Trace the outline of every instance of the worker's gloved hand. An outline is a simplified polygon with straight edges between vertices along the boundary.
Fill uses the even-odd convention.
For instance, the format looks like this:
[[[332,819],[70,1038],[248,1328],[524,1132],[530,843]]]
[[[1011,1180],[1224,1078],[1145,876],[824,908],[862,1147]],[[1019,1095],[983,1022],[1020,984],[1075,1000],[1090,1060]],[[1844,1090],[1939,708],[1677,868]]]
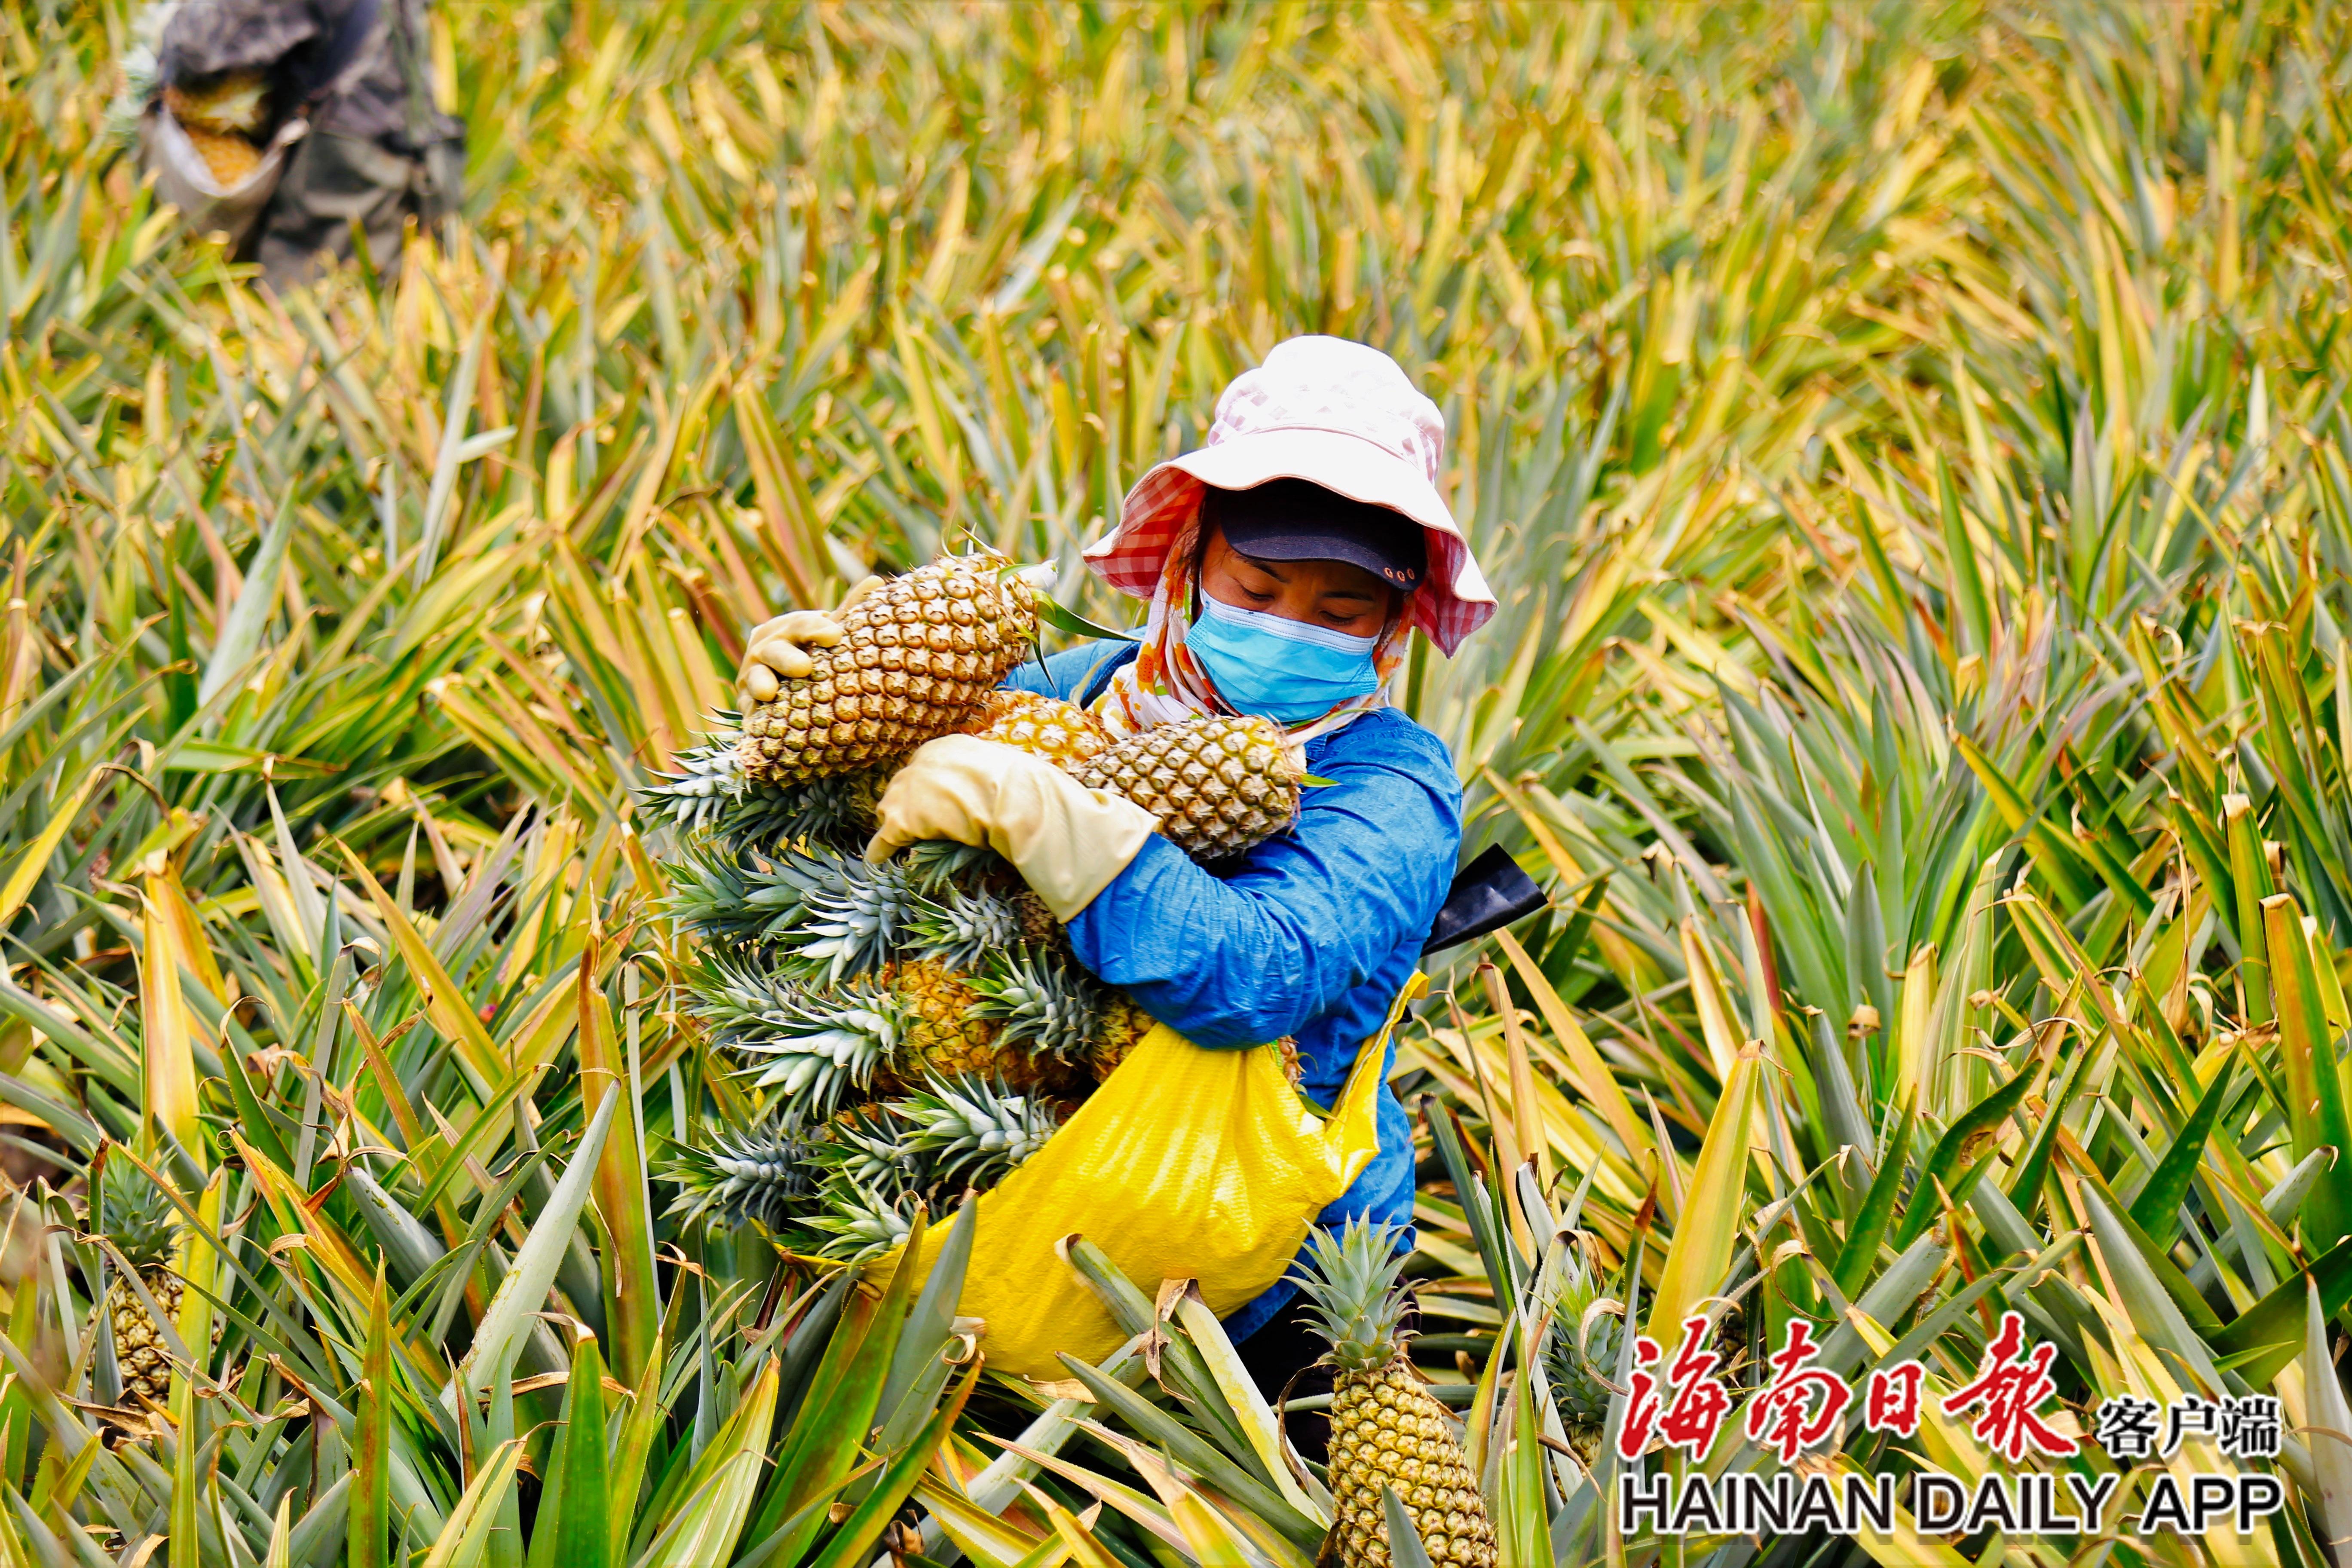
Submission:
[[[834,611],[800,610],[776,616],[754,628],[747,640],[745,656],[735,680],[739,707],[772,700],[780,688],[780,678],[803,678],[812,673],[814,664],[806,649],[836,646],[846,633],[836,617],[879,586],[883,579],[869,575],[852,587]]]
[[[917,750],[891,780],[878,805],[879,826],[865,854],[877,863],[907,845],[924,839],[944,839],[992,848],[1013,865],[1057,919],[1066,922],[1086,908],[1130,862],[1154,830],[1154,819],[1147,811],[1121,796],[1085,786],[1045,759],[1012,747],[971,736],[952,735],[932,741]]]

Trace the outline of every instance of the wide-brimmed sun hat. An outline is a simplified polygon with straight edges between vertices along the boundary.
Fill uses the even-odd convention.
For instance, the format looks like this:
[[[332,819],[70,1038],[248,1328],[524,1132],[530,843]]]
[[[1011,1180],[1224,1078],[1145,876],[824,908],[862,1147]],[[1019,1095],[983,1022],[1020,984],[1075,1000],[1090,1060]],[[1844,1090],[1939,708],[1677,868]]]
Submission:
[[[1148,600],[1159,584],[1169,551],[1197,517],[1204,487],[1243,491],[1281,478],[1308,480],[1349,499],[1394,510],[1420,526],[1427,542],[1429,568],[1408,603],[1406,617],[1446,654],[1495,613],[1495,599],[1436,485],[1444,441],[1444,417],[1390,356],[1363,344],[1327,336],[1303,336],[1276,344],[1261,365],[1236,377],[1221,395],[1204,447],[1153,467],[1126,495],[1118,528],[1085,552],[1090,567],[1112,587]]]

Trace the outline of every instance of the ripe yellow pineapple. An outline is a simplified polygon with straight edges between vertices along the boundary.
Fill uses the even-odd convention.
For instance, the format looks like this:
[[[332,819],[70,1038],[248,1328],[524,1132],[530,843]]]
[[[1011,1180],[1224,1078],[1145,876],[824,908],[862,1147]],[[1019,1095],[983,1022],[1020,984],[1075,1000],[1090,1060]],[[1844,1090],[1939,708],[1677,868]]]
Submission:
[[[1076,771],[1081,783],[1123,795],[1154,815],[1160,833],[1200,861],[1226,859],[1287,828],[1297,816],[1302,772],[1276,726],[1262,717],[1209,718],[1162,724],[1118,741]]]
[[[1035,635],[1034,589],[993,553],[942,559],[883,584],[839,615],[844,638],[835,647],[808,648],[815,668],[809,676],[785,679],[773,700],[754,706],[745,718],[741,759],[744,773],[754,780],[798,780],[850,771],[893,756],[962,726],[1030,647]]]
[[[890,1082],[911,1087],[931,1079],[971,1078],[995,1081],[1018,1093],[1068,1088],[1074,1076],[1068,1065],[1003,1039],[1003,1022],[979,1010],[984,998],[970,983],[971,976],[937,960],[920,959],[887,965],[883,974],[913,1016],[901,1035],[887,1075]]]
[[[1441,1406],[1415,1375],[1398,1331],[1404,1309],[1398,1228],[1357,1220],[1338,1236],[1320,1230],[1312,1237],[1300,1286],[1311,1300],[1318,1331],[1333,1347],[1327,1360],[1337,1366],[1328,1475],[1339,1512],[1332,1537],[1341,1568],[1390,1568],[1391,1561],[1382,1488],[1394,1488],[1433,1564],[1492,1568],[1497,1559],[1494,1529],[1474,1476]]]
[[[998,1027],[993,1022],[971,1016],[970,1008],[979,999],[963,976],[938,960],[923,959],[886,965],[882,974],[910,1009],[912,1018],[899,1042],[898,1057],[914,1069],[906,1076],[919,1082],[926,1068],[947,1076],[986,1072],[993,1067],[992,1045]]]
[[[178,1237],[178,1214],[169,1198],[126,1158],[106,1159],[98,1180],[98,1228],[137,1272],[149,1295],[167,1316],[176,1320],[184,1290],[183,1281],[166,1267]],[[112,1330],[112,1344],[127,1407],[138,1408],[141,1397],[161,1404],[168,1395],[170,1371],[164,1340],[154,1321],[128,1281],[118,1274],[104,1298]]]
[[[1001,690],[992,693],[967,727],[968,733],[1043,756],[1066,772],[1075,773],[1111,743],[1109,734],[1094,716],[1074,702],[1023,691]]]
[[[1042,898],[1025,887],[1020,887],[1010,896],[1023,940],[1045,945],[1062,954],[1068,952],[1067,930],[1054,915]]]
[[[259,167],[261,152],[243,135],[234,132],[216,132],[187,125],[184,132],[204,160],[215,182],[225,188],[240,185]]]
[[[1097,1080],[1107,1079],[1155,1025],[1156,1021],[1122,991],[1111,990],[1087,1058],[1087,1067]]]
[[[268,85],[265,74],[257,70],[231,71],[202,82],[176,83],[163,89],[164,108],[186,129],[216,133],[257,133],[268,120]]]

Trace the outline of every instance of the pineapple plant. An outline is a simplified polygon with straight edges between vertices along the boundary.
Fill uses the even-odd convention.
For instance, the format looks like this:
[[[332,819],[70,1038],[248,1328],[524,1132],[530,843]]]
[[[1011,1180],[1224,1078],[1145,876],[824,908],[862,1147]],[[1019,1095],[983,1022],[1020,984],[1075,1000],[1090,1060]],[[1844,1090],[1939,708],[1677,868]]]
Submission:
[[[1399,1228],[1356,1220],[1339,1232],[1315,1232],[1296,1279],[1310,1302],[1315,1329],[1332,1347],[1324,1360],[1337,1368],[1332,1406],[1329,1478],[1337,1512],[1331,1540],[1342,1568],[1388,1568],[1391,1561],[1382,1489],[1394,1488],[1433,1564],[1455,1563],[1488,1568],[1497,1561],[1494,1527],[1449,1416],[1414,1373],[1401,1330],[1407,1299],[1399,1282],[1405,1261]]]
[[[753,706],[745,717],[740,745],[744,772],[757,779],[796,780],[859,770],[961,727],[1029,648],[1035,636],[1034,589],[999,555],[949,557],[882,584],[838,615],[845,637],[835,647],[808,649],[815,668],[808,676],[786,679],[773,700]]]
[[[185,1286],[169,1267],[181,1230],[180,1215],[171,1199],[129,1159],[105,1158],[98,1177],[97,1229],[119,1255],[116,1277],[107,1290],[104,1304],[111,1324],[111,1342],[126,1403],[135,1408],[141,1399],[161,1404],[167,1395],[171,1371],[163,1334],[149,1310],[119,1269],[133,1269],[148,1294],[166,1315],[176,1320]]]
[[[1199,861],[1223,861],[1288,828],[1297,816],[1303,771],[1276,724],[1261,717],[1208,718],[1162,724],[1108,745],[1076,770],[1081,782],[1121,795],[1153,814],[1160,832]]]

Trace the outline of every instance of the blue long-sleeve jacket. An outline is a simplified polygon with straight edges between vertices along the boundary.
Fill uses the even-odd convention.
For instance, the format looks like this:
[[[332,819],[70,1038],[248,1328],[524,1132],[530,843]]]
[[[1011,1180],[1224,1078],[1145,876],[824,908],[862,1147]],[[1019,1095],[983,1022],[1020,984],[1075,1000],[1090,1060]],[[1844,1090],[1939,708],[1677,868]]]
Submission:
[[[1444,743],[1396,710],[1376,710],[1307,744],[1307,771],[1331,783],[1307,790],[1295,829],[1249,850],[1235,871],[1215,876],[1157,837],[1068,926],[1078,960],[1101,979],[1124,988],[1151,1015],[1204,1047],[1243,1047],[1292,1036],[1299,1047],[1304,1091],[1326,1108],[1335,1101],[1363,1040],[1378,1032],[1396,994],[1410,976],[1454,872],[1461,832],[1459,784]],[[1414,1193],[1410,1129],[1404,1111],[1384,1082],[1378,1108],[1378,1153],[1347,1193],[1320,1216],[1327,1226],[1358,1216],[1409,1226]],[[1087,642],[1020,668],[1008,686],[1089,703],[1135,652],[1133,645]],[[1270,1321],[1295,1292],[1284,1282],[1226,1320],[1235,1341]]]

